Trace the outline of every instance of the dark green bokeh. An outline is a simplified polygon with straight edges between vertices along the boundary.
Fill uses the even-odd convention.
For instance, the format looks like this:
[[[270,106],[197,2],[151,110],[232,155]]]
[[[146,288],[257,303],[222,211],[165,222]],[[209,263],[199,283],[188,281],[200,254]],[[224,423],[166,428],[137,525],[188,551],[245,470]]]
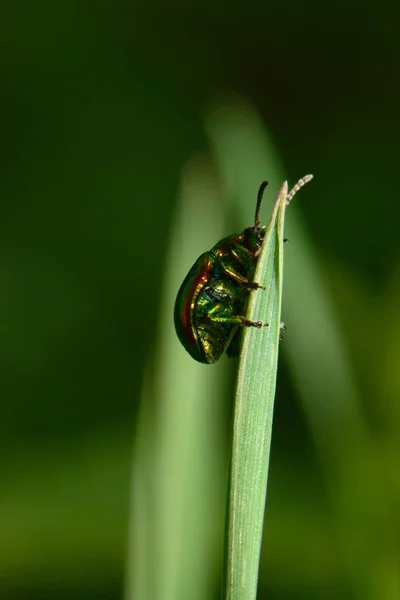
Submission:
[[[397,194],[399,163],[400,47],[397,42],[398,7],[369,2],[340,5],[253,2],[238,6],[211,3],[164,5],[116,3],[40,2],[20,1],[0,8],[1,138],[0,219],[0,335],[1,402],[0,441],[3,481],[0,499],[0,599],[9,600],[119,598],[121,594],[127,535],[129,476],[133,429],[145,361],[153,346],[166,244],[182,169],[194,152],[208,148],[201,114],[219,91],[232,88],[257,106],[275,139],[292,182],[311,170],[316,178],[301,203],[327,283],[342,320],[372,429],[385,440],[388,414],[400,388],[397,308],[400,300],[398,227],[400,210]],[[310,440],[287,372],[282,364],[273,443],[270,502],[280,504],[294,488],[284,473],[301,471],[323,506],[327,503]],[[334,546],[315,556],[334,584],[324,595],[313,592],[313,581],[304,581],[304,589],[290,590],[284,586],[285,573],[276,570],[262,588],[267,598],[346,597],[340,573],[334,573]],[[321,510],[321,531],[330,527]]]

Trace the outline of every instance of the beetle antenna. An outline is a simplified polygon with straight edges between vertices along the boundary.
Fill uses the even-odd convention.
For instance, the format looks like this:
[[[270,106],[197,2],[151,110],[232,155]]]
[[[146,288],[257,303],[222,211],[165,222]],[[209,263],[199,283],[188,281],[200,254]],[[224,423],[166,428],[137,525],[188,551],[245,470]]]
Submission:
[[[286,205],[288,205],[291,201],[296,193],[308,182],[313,178],[313,175],[309,174],[300,179],[288,194],[286,198]]]
[[[257,202],[255,214],[255,227],[258,227],[260,224],[259,213],[262,200],[263,196],[265,190],[268,185],[268,181],[263,181],[259,189],[257,197]]]

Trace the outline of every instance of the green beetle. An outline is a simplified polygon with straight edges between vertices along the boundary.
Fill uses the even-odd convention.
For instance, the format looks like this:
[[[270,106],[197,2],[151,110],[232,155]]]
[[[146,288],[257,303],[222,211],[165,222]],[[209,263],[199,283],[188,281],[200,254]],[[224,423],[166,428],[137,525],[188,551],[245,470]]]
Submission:
[[[260,226],[259,213],[263,194],[268,182],[263,182],[258,191],[254,226],[246,228],[242,233],[232,235],[221,240],[209,251],[200,256],[189,271],[178,292],[174,309],[175,328],[179,339],[184,347],[195,360],[207,364],[214,363],[226,351],[227,357],[234,357],[238,355],[240,343],[241,327],[246,326],[262,328],[262,321],[250,321],[243,316],[249,292],[263,287],[257,283],[253,279],[265,232],[265,226]],[[312,177],[307,176],[299,181],[287,197],[287,203],[291,200],[296,191]]]

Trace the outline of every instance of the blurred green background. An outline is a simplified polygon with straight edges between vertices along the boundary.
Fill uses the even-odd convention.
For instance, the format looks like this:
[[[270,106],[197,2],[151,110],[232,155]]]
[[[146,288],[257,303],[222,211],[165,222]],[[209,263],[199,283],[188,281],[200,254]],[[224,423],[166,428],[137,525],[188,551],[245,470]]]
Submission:
[[[327,361],[326,393],[331,411],[307,405],[305,389],[317,379],[319,366],[310,361],[296,372],[295,355],[314,345],[313,335],[298,337],[289,314],[279,372],[265,536],[260,575],[260,599],[367,598],[357,583],[363,582],[372,598],[399,599],[399,503],[400,283],[398,178],[400,162],[399,7],[393,3],[356,2],[323,4],[315,2],[188,3],[40,1],[4,2],[0,9],[0,151],[0,353],[1,383],[0,600],[94,599],[115,600],[123,597],[124,582],[133,569],[129,547],[148,565],[156,549],[145,550],[146,531],[137,534],[130,515],[131,481],[134,495],[152,474],[153,459],[132,474],[132,452],[140,466],[146,439],[161,392],[147,391],[148,407],[143,428],[139,400],[146,372],[162,370],[171,348],[157,341],[172,324],[172,304],[163,290],[168,284],[167,257],[182,257],[170,296],[195,259],[221,237],[252,223],[256,191],[262,178],[271,180],[270,203],[283,174],[292,183],[310,171],[316,178],[296,199],[296,210],[307,234],[307,247],[335,320],[315,333],[319,340],[339,330],[347,373]],[[221,445],[209,459],[220,468],[211,484],[194,495],[199,503],[223,508],[207,513],[209,537],[200,571],[210,584],[200,597],[217,599],[221,572],[223,509],[234,368],[225,358],[212,368],[193,364],[198,382],[210,378],[209,405],[220,411],[205,430]],[[260,134],[275,150],[274,165],[264,162],[255,177],[249,168],[257,145],[243,144],[234,164],[244,164],[241,180],[248,179],[245,213],[228,204],[235,188],[223,164],[231,165],[229,146],[217,146],[215,130],[229,103],[246,107],[261,122]],[[334,408],[347,400],[331,391],[334,380],[353,386],[360,418],[350,419],[345,432]],[[191,254],[173,247],[178,220],[183,234],[197,243]],[[171,337],[177,371],[186,369],[186,352]],[[351,476],[340,476],[349,460],[362,484],[353,490]],[[302,275],[299,271],[297,320],[302,321]],[[286,253],[295,257],[300,241],[293,232]],[[185,593],[164,595],[171,598],[195,598],[190,580]],[[179,221],[179,206],[188,206],[185,221]],[[163,598],[154,592],[140,598],[137,591],[135,600]],[[143,503],[157,496],[157,480]],[[199,435],[199,443],[211,449],[214,442]],[[156,562],[149,578],[162,577]],[[324,442],[341,450],[323,453]],[[160,492],[158,511],[168,503]],[[213,381],[219,371],[227,385]],[[191,554],[196,555],[197,542],[191,539]],[[195,197],[193,211],[184,198]],[[329,423],[327,437],[319,424]],[[266,202],[263,221],[270,213]]]

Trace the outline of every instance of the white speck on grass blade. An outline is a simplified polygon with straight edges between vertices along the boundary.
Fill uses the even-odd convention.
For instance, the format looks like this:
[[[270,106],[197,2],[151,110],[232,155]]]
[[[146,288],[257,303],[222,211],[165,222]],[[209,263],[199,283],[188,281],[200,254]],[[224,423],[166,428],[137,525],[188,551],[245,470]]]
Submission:
[[[245,329],[240,357],[236,392],[228,502],[228,514],[225,544],[224,597],[228,600],[254,600],[256,596],[268,472],[278,357],[281,317],[283,260],[283,233],[285,209],[295,192],[312,178],[306,175],[288,195],[287,182],[283,183],[279,191],[266,232],[254,279],[267,289],[251,292],[246,318],[269,324],[260,330],[252,327]]]

